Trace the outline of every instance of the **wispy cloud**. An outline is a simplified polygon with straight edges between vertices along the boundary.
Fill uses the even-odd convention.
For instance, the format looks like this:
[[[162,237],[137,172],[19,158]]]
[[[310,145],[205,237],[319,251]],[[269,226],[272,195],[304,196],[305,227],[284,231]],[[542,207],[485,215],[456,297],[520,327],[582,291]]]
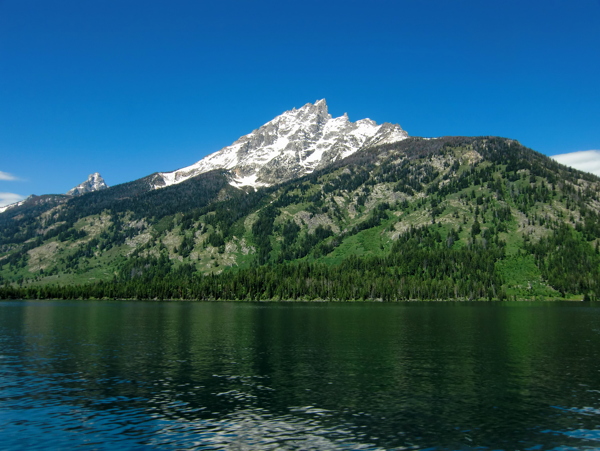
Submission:
[[[0,207],[2,207],[22,200],[26,197],[15,193],[1,192],[0,193]]]
[[[600,176],[600,150],[588,150],[586,151],[580,151],[557,155],[552,156],[550,157],[561,163],[574,168]]]
[[[0,180],[5,181],[14,181],[19,180],[19,178],[11,174],[6,172],[0,171]]]

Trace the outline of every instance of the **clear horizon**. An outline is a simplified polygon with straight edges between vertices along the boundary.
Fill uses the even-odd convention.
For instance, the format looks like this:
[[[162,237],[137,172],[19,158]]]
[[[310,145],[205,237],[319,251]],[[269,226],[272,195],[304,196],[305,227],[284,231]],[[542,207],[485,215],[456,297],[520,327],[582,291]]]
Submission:
[[[0,207],[33,194],[63,193],[87,179],[87,175],[98,171],[111,186],[161,171],[171,171],[191,164],[228,145],[287,110],[326,97],[332,117],[348,113],[352,121],[365,118],[398,124],[412,136],[491,135],[516,139],[528,147],[590,172],[597,171],[600,160],[600,85],[597,81],[600,65],[600,0],[489,3],[472,0],[452,2],[382,1],[369,2],[343,1],[288,3],[271,2],[118,1],[113,0],[69,1],[0,0]]]

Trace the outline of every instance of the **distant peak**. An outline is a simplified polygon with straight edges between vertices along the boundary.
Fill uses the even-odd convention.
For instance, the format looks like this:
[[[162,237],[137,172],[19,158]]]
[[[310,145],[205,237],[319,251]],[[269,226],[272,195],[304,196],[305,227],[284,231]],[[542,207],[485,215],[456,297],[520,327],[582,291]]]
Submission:
[[[96,172],[89,175],[86,181],[73,188],[65,194],[75,196],[90,192],[97,191],[108,188],[105,182],[100,173]]]

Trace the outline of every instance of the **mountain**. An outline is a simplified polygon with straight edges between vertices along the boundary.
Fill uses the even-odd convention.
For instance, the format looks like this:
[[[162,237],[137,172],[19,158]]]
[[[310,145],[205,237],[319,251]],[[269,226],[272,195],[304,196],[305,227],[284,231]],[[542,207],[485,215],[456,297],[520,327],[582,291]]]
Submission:
[[[248,299],[406,300],[415,299],[600,299],[600,178],[569,168],[510,139],[495,137],[445,137],[429,139],[408,136],[398,127],[329,117],[324,101],[285,113],[231,145],[188,168],[170,173],[156,173],[132,182],[77,196],[36,196],[0,214],[0,298]]]
[[[200,174],[219,169],[228,169],[233,177],[231,184],[235,186],[269,186],[308,174],[346,157],[361,149],[375,145],[400,141],[407,138],[408,134],[397,125],[387,123],[380,125],[369,119],[363,119],[352,123],[346,114],[340,117],[334,118],[329,114],[326,102],[323,98],[313,104],[309,103],[300,108],[287,111],[249,134],[242,137],[232,144],[190,166],[171,172],[158,174],[155,187],[168,186],[182,182]]]
[[[47,208],[53,207],[68,200],[68,196],[79,196],[83,194],[101,190],[108,188],[105,182],[99,173],[95,173],[89,175],[87,180],[67,192],[66,195],[41,195],[43,196],[31,195],[23,200],[0,208],[0,214],[8,210],[13,210],[13,213],[33,210],[38,211],[41,205]]]
[[[89,175],[86,181],[69,190],[66,194],[72,196],[76,196],[91,192],[97,191],[108,188],[104,180],[98,172]]]

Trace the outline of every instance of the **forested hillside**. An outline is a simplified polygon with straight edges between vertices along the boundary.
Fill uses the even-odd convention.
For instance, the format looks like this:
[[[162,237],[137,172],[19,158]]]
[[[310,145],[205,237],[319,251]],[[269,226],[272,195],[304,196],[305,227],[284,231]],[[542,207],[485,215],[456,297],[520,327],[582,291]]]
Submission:
[[[385,301],[415,299],[594,299],[600,297],[600,178],[565,167],[509,139],[490,137],[446,137],[435,139],[413,138],[360,151],[310,175],[268,188],[241,190],[230,185],[227,171],[214,171],[166,188],[152,189],[153,177],[72,198],[58,196],[33,199],[0,215],[0,297],[178,299],[380,299]]]

